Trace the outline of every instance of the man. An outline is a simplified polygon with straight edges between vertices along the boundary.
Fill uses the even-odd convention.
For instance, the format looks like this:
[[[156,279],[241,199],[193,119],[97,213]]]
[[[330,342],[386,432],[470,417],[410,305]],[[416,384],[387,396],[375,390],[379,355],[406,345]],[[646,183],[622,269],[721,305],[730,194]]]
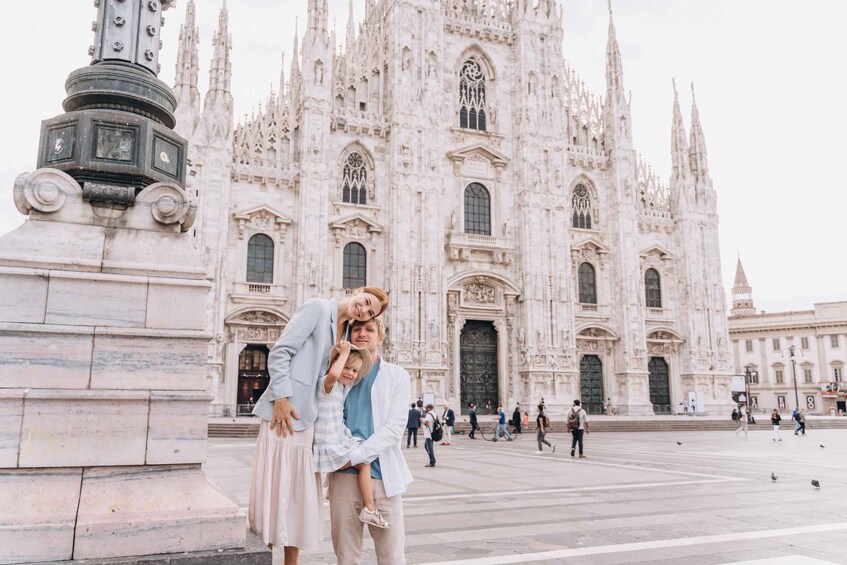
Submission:
[[[434,451],[434,443],[431,435],[435,425],[435,415],[432,413],[434,408],[432,404],[427,404],[424,413],[422,421],[424,428],[425,449],[428,455],[429,463],[424,467],[434,467],[436,462]]]
[[[443,431],[444,441],[441,442],[441,445],[451,445],[451,442],[453,430],[453,426],[455,423],[455,414],[453,410],[449,408],[449,403],[444,403],[444,410],[442,415]]]
[[[589,433],[587,418],[587,413],[581,407],[581,403],[579,399],[575,399],[571,410],[568,416],[568,427],[571,431],[572,435],[572,446],[570,454],[574,458],[577,445],[579,449],[579,458],[586,458],[583,452],[583,441],[584,435]],[[575,425],[571,423],[575,421]]]
[[[800,415],[799,408],[795,408],[792,413],[792,419],[794,422],[794,434],[795,436],[799,434],[800,426],[801,428]]]
[[[804,436],[805,436],[807,416],[807,413],[805,409],[800,409],[798,416],[799,429],[799,433]]]
[[[471,439],[475,439],[475,430],[479,429],[476,411],[477,409],[475,404],[471,404],[469,407],[469,419],[471,427],[471,430],[468,437]]]
[[[381,359],[377,352],[385,337],[385,327],[378,318],[365,322],[356,322],[352,325],[351,340],[354,345],[367,349],[372,355],[373,368],[359,383],[346,391],[345,404],[345,424],[353,435],[365,441],[352,452],[348,467],[364,462],[370,462],[377,509],[391,526],[385,529],[368,526],[374,542],[378,565],[404,565],[405,530],[401,495],[413,479],[401,451],[400,446],[407,414],[406,406],[411,394],[410,376],[406,371]],[[355,468],[332,473],[327,477],[332,539],[338,565],[356,565],[361,562],[363,542],[363,524],[358,518],[362,505]]]
[[[512,416],[512,424],[515,428],[516,434],[521,434],[521,416],[519,402],[516,406]]]
[[[493,441],[496,442],[504,434],[508,442],[513,440],[511,435],[508,431],[506,425],[506,416],[505,412],[502,407],[503,406],[498,406],[497,410],[498,416],[498,426]]]
[[[417,448],[417,439],[418,429],[420,428],[421,414],[416,408],[416,404],[411,402],[411,407],[408,413],[408,417],[406,426],[407,428],[407,437],[406,448],[409,448],[413,437],[414,437],[414,448]]]

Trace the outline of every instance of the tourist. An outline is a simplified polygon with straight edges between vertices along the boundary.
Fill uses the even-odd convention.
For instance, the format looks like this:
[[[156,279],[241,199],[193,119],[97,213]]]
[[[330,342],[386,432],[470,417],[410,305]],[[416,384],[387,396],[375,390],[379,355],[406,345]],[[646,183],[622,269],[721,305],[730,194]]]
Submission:
[[[370,534],[374,541],[377,563],[381,565],[402,565],[406,563],[404,555],[405,535],[402,495],[413,479],[400,447],[407,416],[406,406],[411,394],[411,380],[407,371],[382,359],[377,352],[385,337],[385,327],[379,319],[363,322],[357,321],[352,324],[351,339],[354,345],[368,349],[374,366],[347,395],[344,404],[345,424],[353,436],[362,439],[363,443],[352,452],[349,467],[370,461],[377,510],[391,526],[387,530],[369,525]],[[358,479],[355,467],[332,473],[327,478],[332,540],[337,562],[341,564],[360,563],[362,554],[364,525],[357,517],[361,511],[362,503],[358,490]]]
[[[538,405],[538,415],[536,419],[537,438],[538,448],[537,455],[543,454],[543,443],[552,448],[552,452],[555,453],[555,446],[545,439],[545,437],[549,429],[550,422],[548,417],[544,413],[544,409],[542,405]]]
[[[611,416],[614,414],[614,411],[611,399],[610,397],[607,397],[606,401],[605,406],[606,415]]]
[[[521,421],[523,426],[526,427],[528,427],[529,421],[529,416],[528,412],[524,412],[523,414],[522,421]]]
[[[805,409],[800,409],[798,415],[799,429],[799,433],[805,436],[806,427],[806,423],[807,413]]]
[[[409,448],[413,438],[414,440],[414,448],[417,448],[417,439],[418,433],[421,423],[421,413],[417,409],[415,403],[412,403],[407,417],[407,437],[406,448]]]
[[[471,439],[475,439],[475,432],[479,429],[477,415],[477,408],[475,404],[471,404],[469,407],[469,420],[471,427],[471,429],[468,437]]]
[[[579,458],[586,458],[583,451],[584,435],[589,433],[589,428],[587,418],[587,414],[582,407],[579,399],[574,399],[572,407],[568,414],[567,426],[572,435],[572,445],[570,453],[574,458],[577,446],[579,450]]]
[[[498,406],[497,410],[498,416],[498,426],[493,441],[496,442],[501,436],[505,435],[507,441],[512,441],[513,438],[507,429],[506,424],[506,416],[505,412],[502,407],[503,406]]]
[[[300,549],[315,549],[321,540],[323,525],[320,475],[314,472],[312,449],[318,399],[318,379],[327,372],[330,348],[345,336],[349,321],[370,319],[381,314],[389,304],[387,294],[379,288],[365,287],[340,300],[312,299],[298,308],[270,352],[268,362],[270,381],[268,387],[256,404],[253,413],[262,419],[253,460],[248,511],[249,526],[269,547],[282,546],[285,565],[298,564]]]
[[[512,424],[515,428],[516,434],[521,434],[521,416],[519,404],[515,407],[512,417]]]
[[[432,432],[434,428],[436,419],[434,414],[432,412],[434,408],[432,404],[427,404],[424,413],[422,421],[424,428],[425,448],[430,462],[424,467],[434,467],[436,463],[434,452],[434,443],[432,437]]]
[[[441,442],[441,445],[451,445],[451,441],[453,432],[453,427],[455,423],[455,414],[453,410],[449,408],[449,404],[445,403],[441,421],[443,424],[443,433],[444,441]]]
[[[792,413],[792,419],[794,422],[794,435],[798,435],[801,425],[799,414],[799,408],[795,408]]]
[[[735,431],[736,435],[740,437],[740,433],[742,430],[747,438],[748,434],[748,421],[746,405],[742,403],[739,408],[739,417],[740,427]]]
[[[734,408],[731,414],[731,418],[733,422],[738,422],[738,417],[739,419],[737,407],[734,407]]]
[[[360,446],[364,440],[354,436],[345,425],[344,409],[345,399],[345,391],[350,392],[372,368],[371,356],[367,349],[356,347],[346,341],[342,341],[332,348],[330,356],[330,368],[326,376],[321,379],[313,449],[315,472],[330,473],[347,467],[354,454],[354,450]],[[358,517],[360,521],[381,528],[390,526],[375,506],[371,464],[367,462],[362,462],[353,466],[357,472],[359,494],[363,506]]]
[[[782,441],[779,432],[781,417],[777,409],[773,409],[771,416],[771,421],[773,428],[773,442]]]

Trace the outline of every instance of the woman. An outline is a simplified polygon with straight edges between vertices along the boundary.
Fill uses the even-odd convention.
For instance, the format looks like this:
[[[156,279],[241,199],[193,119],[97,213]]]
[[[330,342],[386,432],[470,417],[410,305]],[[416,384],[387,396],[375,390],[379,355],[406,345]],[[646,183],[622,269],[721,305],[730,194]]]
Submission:
[[[781,417],[777,409],[774,409],[771,415],[771,421],[773,428],[773,435],[774,433],[773,442],[782,441],[779,432]]]
[[[317,391],[319,378],[327,373],[330,348],[344,338],[348,323],[356,320],[367,321],[382,314],[388,305],[388,295],[380,288],[366,287],[341,300],[312,299],[298,308],[270,353],[268,360],[270,384],[256,404],[253,413],[262,419],[253,462],[248,517],[251,529],[258,534],[269,547],[284,546],[285,565],[294,565],[298,563],[300,549],[315,548],[322,538],[323,519],[320,475],[314,472],[312,448],[317,410]]]
[[[538,448],[537,455],[543,454],[543,443],[552,448],[552,452],[555,453],[555,446],[545,439],[545,437],[549,428],[550,422],[548,418],[544,413],[544,407],[539,404],[538,407],[538,415],[536,420],[537,428],[537,438]]]

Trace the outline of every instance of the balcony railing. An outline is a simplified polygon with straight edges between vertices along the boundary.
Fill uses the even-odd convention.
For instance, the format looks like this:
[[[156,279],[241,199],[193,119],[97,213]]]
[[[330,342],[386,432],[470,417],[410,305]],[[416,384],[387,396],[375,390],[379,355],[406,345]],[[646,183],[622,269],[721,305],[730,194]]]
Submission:
[[[270,294],[272,285],[268,284],[254,283],[248,283],[248,292],[252,294]]]

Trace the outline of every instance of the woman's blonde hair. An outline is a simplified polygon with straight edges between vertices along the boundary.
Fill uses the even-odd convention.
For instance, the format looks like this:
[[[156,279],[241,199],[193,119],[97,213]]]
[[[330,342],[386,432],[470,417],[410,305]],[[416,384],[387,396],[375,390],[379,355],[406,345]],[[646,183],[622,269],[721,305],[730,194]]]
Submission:
[[[355,294],[363,292],[369,293],[375,297],[380,301],[381,307],[379,311],[375,316],[376,317],[380,316],[383,312],[387,309],[389,300],[388,294],[382,289],[378,287],[363,287],[356,289]]]

